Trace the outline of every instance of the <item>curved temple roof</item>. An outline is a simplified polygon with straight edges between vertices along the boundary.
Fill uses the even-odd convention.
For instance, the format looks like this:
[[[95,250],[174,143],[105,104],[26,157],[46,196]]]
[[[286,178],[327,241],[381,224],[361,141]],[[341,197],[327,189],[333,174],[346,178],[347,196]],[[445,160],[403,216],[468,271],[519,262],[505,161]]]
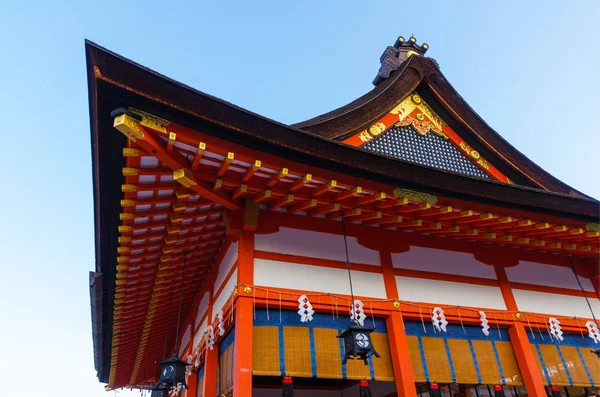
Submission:
[[[413,54],[371,92],[344,107],[295,126],[284,125],[205,94],[156,73],[86,41],[94,188],[96,270],[90,277],[95,358],[99,379],[115,387],[138,384],[143,380],[141,365],[162,351],[162,345],[139,348],[149,335],[141,336],[150,309],[165,310],[164,294],[156,288],[157,280],[178,286],[182,259],[181,246],[193,248],[195,277],[184,285],[184,309],[189,311],[195,295],[224,242],[224,208],[240,209],[242,195],[266,202],[272,208],[289,205],[295,208],[313,205],[322,214],[328,205],[350,210],[358,218],[378,221],[383,213],[400,201],[390,192],[407,189],[438,195],[443,204],[423,209],[429,215],[442,209],[451,211],[467,205],[477,212],[477,224],[520,221],[516,227],[524,234],[539,225],[560,225],[551,235],[577,230],[577,236],[585,236],[585,224],[598,222],[600,204],[552,177],[513,148],[479,118],[445,80],[433,60]],[[454,164],[463,168],[445,170],[438,164],[420,165],[401,155],[394,158],[343,143],[368,127],[382,123],[385,128],[415,128],[419,134],[427,134],[415,112],[400,121],[411,123],[396,127],[404,103],[411,109],[423,109],[421,102],[430,104],[426,119],[435,124],[436,136],[448,138],[447,150],[464,150],[453,155],[479,152],[466,163],[462,158]],[[172,122],[173,131],[177,131],[177,141],[161,130],[161,122],[141,127],[142,140],[126,139],[127,125],[116,131],[114,110],[135,108]],[[269,187],[280,182],[277,172],[283,159],[297,168],[284,184],[272,190],[280,196],[264,195]],[[581,254],[589,256],[597,250],[595,237],[584,237]],[[489,175],[504,175],[518,184],[502,183],[499,178],[473,177],[479,169]],[[229,146],[247,154],[245,158],[227,158]],[[442,227],[415,219],[409,226],[436,228]],[[259,175],[256,159],[264,160],[259,181],[246,179]],[[185,179],[194,183],[195,193],[182,189]],[[405,205],[420,208],[426,204],[405,199]],[[481,165],[479,154],[491,163],[489,170]],[[201,142],[210,142],[203,160]],[[157,264],[157,251],[168,265]],[[195,174],[179,166],[188,162]],[[184,171],[179,182],[173,171]],[[127,267],[135,260],[145,264]],[[358,189],[357,182],[364,183],[365,190]],[[198,238],[210,239],[199,246]],[[160,325],[154,324],[153,339]],[[184,238],[180,229],[190,229]],[[133,237],[142,245],[133,247]],[[505,216],[497,218],[492,209]],[[330,185],[334,176],[340,182]],[[374,211],[374,203],[383,198]],[[383,130],[375,129],[384,138]],[[487,218],[478,218],[484,211]]]
[[[421,93],[422,97],[430,100],[432,106],[457,131],[465,140],[482,153],[494,164],[521,182],[521,185],[583,198],[590,198],[554,177],[529,159],[515,148],[485,122],[463,99],[442,74],[437,63],[434,59],[421,56],[411,56],[400,64],[398,69],[392,72],[390,77],[380,82],[374,89],[347,105],[313,118],[293,125],[293,126],[328,139],[340,141],[372,124],[414,91]]]

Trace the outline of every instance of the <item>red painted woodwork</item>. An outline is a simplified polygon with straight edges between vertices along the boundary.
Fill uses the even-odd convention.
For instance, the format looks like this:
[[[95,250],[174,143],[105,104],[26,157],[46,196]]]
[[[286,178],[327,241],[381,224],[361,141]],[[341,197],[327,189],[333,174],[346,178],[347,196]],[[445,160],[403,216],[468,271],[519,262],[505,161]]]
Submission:
[[[542,376],[538,368],[532,348],[529,343],[525,327],[522,323],[517,322],[509,328],[509,335],[523,380],[526,388],[528,396],[539,397],[547,397],[542,380]]]
[[[244,397],[252,395],[252,349],[253,327],[253,308],[252,296],[242,290],[238,295],[235,305],[235,330],[234,353],[233,397]],[[240,235],[238,251],[238,284],[253,285],[254,261],[254,233],[243,230]]]
[[[395,310],[390,313],[386,320],[387,329],[396,387],[397,392],[399,397],[411,397],[416,396],[416,390],[414,377],[406,335],[402,314],[400,310]],[[380,252],[380,258],[383,271],[386,293],[389,298],[398,299],[398,294],[397,287],[393,270],[391,256],[389,252]]]

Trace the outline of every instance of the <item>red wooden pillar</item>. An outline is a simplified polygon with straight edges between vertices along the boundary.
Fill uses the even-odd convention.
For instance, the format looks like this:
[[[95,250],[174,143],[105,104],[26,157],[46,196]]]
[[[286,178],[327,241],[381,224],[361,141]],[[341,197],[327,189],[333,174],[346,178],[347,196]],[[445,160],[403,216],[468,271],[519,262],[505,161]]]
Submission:
[[[416,389],[414,377],[406,335],[403,318],[401,311],[392,311],[386,321],[387,330],[397,392],[398,397],[412,397],[416,396]],[[380,252],[380,257],[383,273],[387,297],[393,299],[398,299],[398,293],[390,252]]]
[[[235,316],[234,364],[233,385],[233,397],[246,397],[252,395],[252,367],[253,313],[252,290],[248,293],[241,288],[236,301]],[[239,240],[238,251],[238,267],[237,272],[238,280],[238,284],[250,286],[253,285],[254,261],[254,233],[250,231],[241,231]]]
[[[196,372],[192,372],[190,376],[188,376],[186,380],[186,384],[188,385],[188,388],[185,393],[185,397],[196,397],[197,391],[197,374]]]
[[[203,384],[198,386],[203,388],[203,392],[202,396],[216,396],[218,388],[217,382],[218,368],[218,348],[215,346],[212,350],[208,349],[205,356],[204,369],[204,373]]]
[[[546,397],[547,395],[545,388],[542,381],[542,375],[538,369],[533,350],[529,342],[524,324],[517,320],[514,325],[509,328],[508,332],[521,374],[523,378],[528,395],[532,397]],[[511,311],[519,311],[504,268],[499,265],[494,265],[503,297],[508,310]]]

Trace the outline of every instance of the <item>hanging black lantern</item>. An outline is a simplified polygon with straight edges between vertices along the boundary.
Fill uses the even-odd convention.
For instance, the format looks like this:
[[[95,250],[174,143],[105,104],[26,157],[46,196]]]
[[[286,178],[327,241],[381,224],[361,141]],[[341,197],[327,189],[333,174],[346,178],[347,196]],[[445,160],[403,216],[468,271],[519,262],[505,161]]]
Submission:
[[[494,388],[494,396],[497,397],[505,397],[505,395],[503,387],[499,385],[495,385]]]
[[[159,380],[157,385],[164,385],[169,387],[174,386],[181,384],[183,388],[188,389],[186,382],[186,367],[192,364],[181,360],[175,355],[173,358],[159,362],[157,363],[161,365],[161,372]]]
[[[345,353],[343,360],[343,364],[347,363],[348,358],[355,359],[360,359],[364,360],[365,365],[369,365],[368,359],[374,354],[378,359],[380,356],[376,351],[373,346],[370,334],[376,328],[362,326],[358,325],[355,321],[337,338],[343,338]]]
[[[367,327],[359,325],[356,319],[356,312],[352,281],[345,225],[344,214],[342,211],[341,216],[345,249],[347,266],[352,303],[352,320],[347,330],[337,337],[343,339],[345,350],[343,364],[347,363],[348,358],[357,359],[359,358],[363,360],[365,365],[369,365],[368,359],[374,354],[378,359],[380,356],[374,349],[370,335],[375,329],[374,327]]]
[[[431,397],[441,397],[441,390],[439,389],[439,385],[436,383],[430,383],[429,386],[429,393]]]
[[[294,396],[293,387],[293,382],[291,377],[283,377],[283,381],[282,396],[285,397],[292,397]]]
[[[372,397],[372,394],[370,390],[369,383],[368,381],[364,380],[360,382],[360,397]]]

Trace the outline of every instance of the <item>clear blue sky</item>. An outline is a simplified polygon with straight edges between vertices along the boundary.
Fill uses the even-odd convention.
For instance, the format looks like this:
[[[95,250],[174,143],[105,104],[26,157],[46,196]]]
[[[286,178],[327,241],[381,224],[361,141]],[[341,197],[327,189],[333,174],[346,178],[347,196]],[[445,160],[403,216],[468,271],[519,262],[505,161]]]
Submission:
[[[0,227],[0,373],[4,374],[12,396],[32,396],[38,392],[50,397],[93,396],[107,395],[94,376],[87,273],[94,268],[92,181],[84,42],[84,37],[198,89],[287,124],[300,121],[345,104],[371,89],[381,53],[399,35],[414,36],[430,45],[429,55],[436,59],[447,78],[476,111],[507,140],[549,172],[583,192],[600,199],[598,172],[600,89],[600,3],[596,0],[568,2],[524,1],[481,2],[475,1],[406,2],[402,1],[235,2],[171,1],[168,6],[150,1],[46,2],[4,2],[0,10],[0,112],[2,121]]]

